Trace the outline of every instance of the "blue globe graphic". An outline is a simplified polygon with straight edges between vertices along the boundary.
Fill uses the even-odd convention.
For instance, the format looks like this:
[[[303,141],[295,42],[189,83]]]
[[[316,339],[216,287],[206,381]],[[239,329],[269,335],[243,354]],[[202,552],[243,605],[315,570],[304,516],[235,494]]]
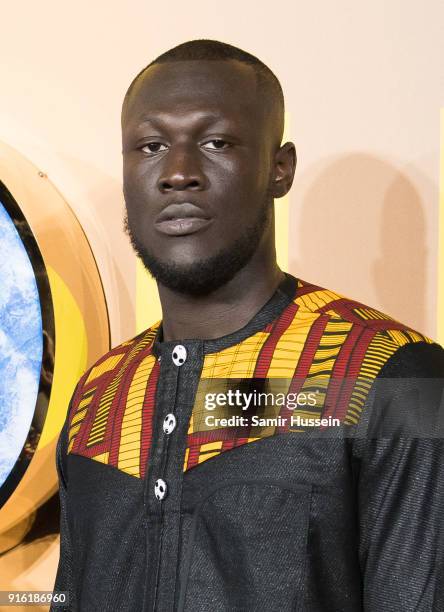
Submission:
[[[0,201],[0,438],[0,487],[3,485],[18,459],[26,441],[34,414],[39,387],[43,348],[42,323],[39,294],[32,264],[18,232],[4,206]]]

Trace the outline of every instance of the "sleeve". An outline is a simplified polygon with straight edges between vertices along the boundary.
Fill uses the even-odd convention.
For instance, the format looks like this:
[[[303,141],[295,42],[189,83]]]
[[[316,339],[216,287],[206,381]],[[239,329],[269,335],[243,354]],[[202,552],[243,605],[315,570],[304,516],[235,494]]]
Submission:
[[[359,533],[359,560],[361,568],[364,612],[436,612],[444,610],[444,546],[443,542],[444,504],[444,447],[442,425],[443,407],[444,351],[439,345],[422,342],[398,349],[382,369],[371,403],[372,419],[383,427],[369,427],[365,435],[354,441],[354,458],[356,462]],[[404,429],[399,427],[401,421],[407,425]],[[389,414],[392,418],[380,418]]]
[[[72,398],[71,400],[66,419],[58,439],[56,450],[56,464],[59,486],[60,516],[60,556],[53,591],[62,591],[68,593],[68,606],[54,605],[50,606],[50,612],[59,612],[62,610],[78,610],[75,601],[75,595],[76,591],[73,580],[73,552],[69,524],[68,486],[66,462],[68,443],[68,426],[69,422],[68,418],[71,410]]]

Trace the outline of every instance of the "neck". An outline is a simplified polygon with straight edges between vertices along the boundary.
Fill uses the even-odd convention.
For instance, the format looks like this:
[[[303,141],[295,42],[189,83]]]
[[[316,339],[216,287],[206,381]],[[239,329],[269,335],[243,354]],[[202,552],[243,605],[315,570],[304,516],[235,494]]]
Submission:
[[[284,273],[279,269],[274,258],[262,263],[253,260],[237,273],[233,279],[207,296],[195,297],[180,294],[158,284],[163,316],[162,324],[164,340],[169,341],[184,339],[214,339],[229,334],[238,330],[248,323],[251,319],[271,297],[284,277]]]

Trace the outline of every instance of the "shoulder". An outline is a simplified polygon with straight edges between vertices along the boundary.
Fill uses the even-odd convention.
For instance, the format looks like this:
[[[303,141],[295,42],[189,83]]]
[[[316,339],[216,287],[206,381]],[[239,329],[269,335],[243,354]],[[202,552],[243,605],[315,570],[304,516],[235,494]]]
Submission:
[[[76,386],[71,400],[70,407],[71,418],[79,406],[80,402],[86,402],[86,398],[93,395],[97,388],[108,384],[114,380],[120,379],[131,366],[146,358],[152,357],[153,364],[155,360],[152,354],[152,347],[160,321],[132,338],[121,343],[114,347],[98,359],[83,373]]]
[[[331,290],[298,279],[298,287],[293,301],[303,313],[317,315],[324,319],[326,330],[329,325],[332,330],[336,327],[341,330],[344,348],[364,363],[367,359],[369,368],[375,374],[387,365],[386,372],[397,368],[412,369],[416,368],[421,372],[438,367],[444,353],[443,349],[429,337],[383,312],[375,308]],[[394,375],[392,371],[389,375]]]
[[[304,351],[310,353],[310,367],[306,369],[308,377],[324,374],[327,386],[326,403],[331,405],[326,410],[338,415],[348,424],[366,428],[370,414],[381,414],[387,419],[386,408],[389,402],[398,420],[402,417],[403,432],[417,412],[413,404],[419,392],[426,400],[424,414],[433,416],[438,405],[444,373],[444,349],[424,334],[373,307],[331,290],[300,280],[293,300],[295,316],[310,321],[310,330],[304,343]],[[345,390],[338,399],[333,393],[336,388],[329,386],[329,380],[347,379],[348,383],[341,386]],[[417,431],[418,427],[412,425],[408,431]],[[380,418],[372,418],[379,426]],[[378,406],[369,411],[368,405]],[[312,330],[318,325],[315,336]]]
[[[389,315],[373,307],[329,289],[318,286],[299,279],[294,301],[302,309],[314,313],[324,314],[335,319],[341,319],[361,328],[378,331],[389,330],[409,331],[412,335],[412,340],[433,342],[431,339]],[[402,342],[401,338],[394,337],[394,341]]]

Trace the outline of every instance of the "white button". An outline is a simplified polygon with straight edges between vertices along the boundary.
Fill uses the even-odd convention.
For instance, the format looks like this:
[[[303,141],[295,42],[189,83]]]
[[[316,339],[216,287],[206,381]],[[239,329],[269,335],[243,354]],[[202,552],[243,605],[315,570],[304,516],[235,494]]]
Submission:
[[[182,345],[176,345],[173,350],[172,357],[173,363],[177,366],[181,366],[185,361],[187,357],[187,353],[186,348]]]
[[[167,486],[165,481],[162,479],[158,479],[155,483],[154,491],[156,499],[160,501],[163,500],[166,495],[167,490]]]
[[[165,416],[163,423],[163,429],[164,433],[169,434],[173,432],[176,426],[176,419],[174,415],[170,413]]]

